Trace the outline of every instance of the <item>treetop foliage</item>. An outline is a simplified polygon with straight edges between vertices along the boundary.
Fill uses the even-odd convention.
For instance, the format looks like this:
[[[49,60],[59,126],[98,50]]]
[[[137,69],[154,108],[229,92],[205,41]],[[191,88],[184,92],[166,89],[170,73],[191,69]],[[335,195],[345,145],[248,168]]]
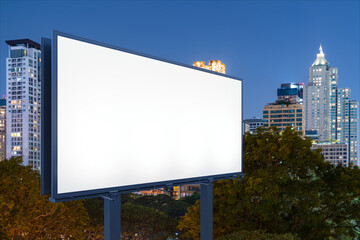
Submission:
[[[254,134],[245,133],[243,148],[243,169],[245,176],[243,180],[225,180],[214,182],[214,238],[244,230],[251,231],[261,230],[271,234],[292,234],[303,239],[327,239],[347,236],[351,238],[359,235],[360,211],[360,170],[356,167],[334,166],[324,160],[319,150],[311,151],[311,140],[302,138],[297,132],[288,127],[282,134],[275,127],[268,130],[261,128]],[[199,204],[199,200],[181,220],[178,227],[185,232],[185,236],[195,239],[199,239]]]

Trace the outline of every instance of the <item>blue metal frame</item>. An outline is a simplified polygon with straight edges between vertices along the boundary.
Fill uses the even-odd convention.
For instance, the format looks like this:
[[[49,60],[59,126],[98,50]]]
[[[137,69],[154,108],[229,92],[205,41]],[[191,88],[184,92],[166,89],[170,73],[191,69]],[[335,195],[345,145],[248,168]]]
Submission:
[[[104,197],[104,239],[107,240],[120,240],[121,238],[121,194],[119,193],[113,193],[108,197]]]
[[[51,118],[44,115],[46,114],[41,114],[41,172],[41,195],[51,195],[51,132],[49,131],[51,128]],[[42,38],[41,41],[41,105],[41,112],[51,112],[51,91],[44,91],[51,88],[51,39],[46,38]]]
[[[51,91],[51,112],[43,111],[44,118],[51,118],[51,129],[45,129],[48,133],[51,132],[51,169],[52,183],[50,200],[54,202],[61,202],[80,199],[91,198],[107,195],[114,192],[124,193],[137,191],[141,190],[165,187],[169,185],[175,185],[194,184],[207,183],[209,179],[216,180],[232,178],[243,173],[239,172],[236,172],[225,174],[206,176],[158,182],[125,186],[100,189],[75,192],[62,194],[58,194],[57,189],[57,47],[58,49],[57,37],[61,36],[112,49],[164,62],[169,63],[199,71],[201,71],[235,80],[241,82],[241,90],[243,93],[243,88],[242,79],[200,68],[156,57],[133,51],[107,44],[60,32],[54,30],[53,35],[52,62],[52,74],[51,89],[43,89],[43,91]],[[240,134],[241,142],[241,149],[242,145],[243,127],[240,121],[241,128],[242,130]],[[242,116],[243,102],[241,98],[242,104],[241,114]],[[242,155],[240,160],[242,165]],[[242,99],[243,94],[241,94]]]
[[[200,184],[200,240],[213,240],[213,186],[211,178],[208,182],[209,183],[204,183]]]

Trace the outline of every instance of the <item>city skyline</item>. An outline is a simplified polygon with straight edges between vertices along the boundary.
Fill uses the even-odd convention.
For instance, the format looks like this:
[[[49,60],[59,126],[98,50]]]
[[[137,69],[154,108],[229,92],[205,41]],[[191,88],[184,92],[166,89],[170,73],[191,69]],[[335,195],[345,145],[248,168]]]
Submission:
[[[330,65],[339,67],[339,88],[351,87],[353,100],[359,100],[360,93],[359,84],[360,80],[359,67],[360,62],[359,33],[359,3],[355,1],[335,2],[301,2],[293,3],[273,1],[269,3],[261,2],[218,3],[212,2],[205,5],[199,1],[186,4],[161,2],[145,3],[123,3],[105,2],[101,4],[94,2],[85,4],[73,3],[37,2],[37,14],[31,16],[31,24],[21,24],[29,17],[25,13],[32,3],[23,2],[19,9],[19,3],[3,1],[0,5],[0,58],[3,63],[9,51],[4,40],[27,38],[40,42],[41,36],[50,37],[54,29],[85,37],[190,65],[195,61],[204,60],[219,60],[226,65],[227,74],[242,78],[244,82],[244,118],[261,117],[263,104],[274,101],[275,87],[284,82],[299,82],[308,83],[308,71],[321,43]],[[0,94],[5,95],[5,64],[0,65]],[[13,15],[14,11],[18,13],[14,19]],[[80,8],[85,10],[79,15]],[[96,16],[96,21],[90,16]],[[274,92],[268,90],[274,88]]]

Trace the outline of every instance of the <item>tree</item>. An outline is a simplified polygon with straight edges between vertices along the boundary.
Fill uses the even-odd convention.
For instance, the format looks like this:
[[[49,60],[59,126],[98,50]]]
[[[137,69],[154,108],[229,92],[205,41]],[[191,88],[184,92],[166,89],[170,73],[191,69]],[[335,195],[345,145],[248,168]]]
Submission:
[[[198,191],[195,192],[191,195],[190,196],[186,196],[180,200],[187,203],[191,206],[195,204],[197,200],[198,200],[200,199],[200,195]]]
[[[121,216],[122,226],[122,236],[126,239],[144,239],[163,240],[175,236],[177,223],[176,219],[170,217],[163,212],[157,211],[152,208],[127,203],[127,204],[122,205],[122,212]]]
[[[166,210],[177,213],[170,207],[166,206],[169,200],[166,195],[160,196],[139,197],[131,194],[123,194],[124,198],[124,202],[122,202],[121,211],[121,220],[122,236],[126,239],[150,239],[159,240],[174,236],[178,231],[176,227],[178,222],[177,217],[172,217],[160,210]],[[94,228],[99,230],[97,236],[103,236],[104,210],[103,200],[99,198],[95,199],[90,199],[84,200],[84,205],[88,212],[91,220],[90,221]],[[141,202],[137,200],[142,199]],[[165,205],[161,207],[162,203]]]
[[[233,233],[219,238],[218,240],[298,240],[298,238],[289,233],[283,234],[274,234],[266,233],[263,231],[248,231],[244,230],[242,231]]]
[[[176,200],[169,196],[162,194],[155,196],[147,195],[149,196],[143,196],[134,200],[129,202],[134,204],[153,208],[157,210],[165,213],[171,217],[178,218],[181,216],[185,215],[187,208],[191,206],[190,204],[185,201],[177,200]]]
[[[49,201],[47,196],[40,196],[40,182],[39,173],[28,166],[26,167],[21,165],[21,158],[12,158],[9,160],[0,161],[0,239],[72,239],[87,239],[88,215],[81,201],[75,201],[64,203],[53,203]]]
[[[324,160],[319,150],[311,151],[311,141],[303,138],[294,130],[288,128],[281,134],[275,127],[268,130],[260,129],[253,135],[246,133],[244,137],[243,156],[243,165],[245,176],[244,180],[226,180],[214,182],[214,237],[220,237],[237,231],[246,230],[250,231],[263,230],[268,233],[277,234],[291,233],[303,239],[320,239],[342,237],[346,236],[354,237],[358,234],[360,219],[360,170],[356,167],[350,168],[339,166],[334,166]],[[199,240],[199,200],[179,223],[179,229],[185,231],[187,235]]]

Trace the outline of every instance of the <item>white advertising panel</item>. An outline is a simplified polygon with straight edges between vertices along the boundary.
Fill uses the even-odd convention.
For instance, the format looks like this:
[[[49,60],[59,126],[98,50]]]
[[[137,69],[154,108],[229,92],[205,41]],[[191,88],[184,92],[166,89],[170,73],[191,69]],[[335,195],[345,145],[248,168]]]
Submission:
[[[57,127],[56,184],[57,194],[67,194],[82,191],[87,191],[177,180],[228,174],[241,172],[242,140],[242,82],[230,77],[156,59],[68,37],[57,35],[56,61],[57,101]]]

